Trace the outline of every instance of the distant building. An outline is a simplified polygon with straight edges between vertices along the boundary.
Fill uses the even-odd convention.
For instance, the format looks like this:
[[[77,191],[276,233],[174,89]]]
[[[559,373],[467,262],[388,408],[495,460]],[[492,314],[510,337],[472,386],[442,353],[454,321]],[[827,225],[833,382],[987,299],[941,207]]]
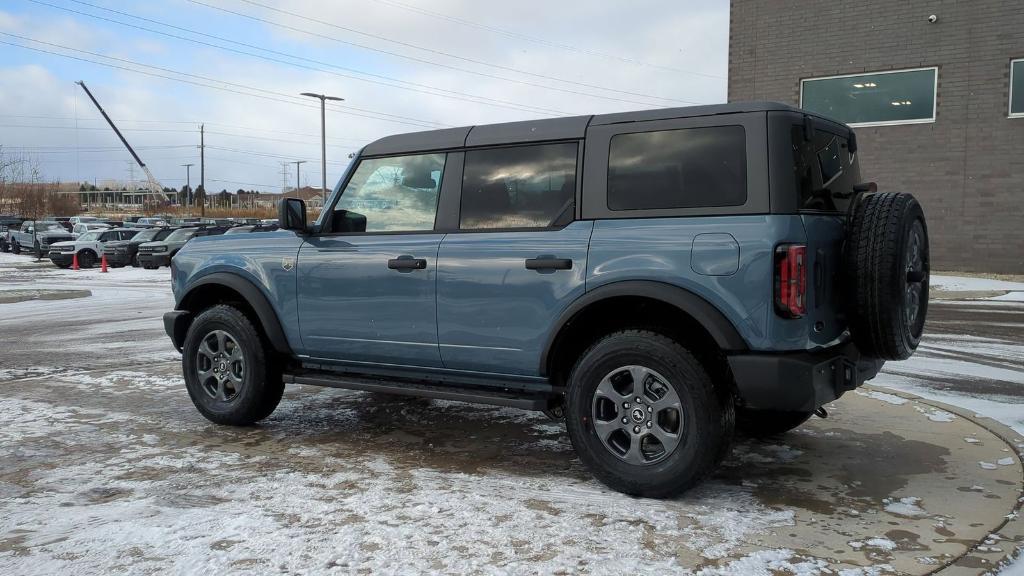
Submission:
[[[1024,6],[1020,0],[904,2],[889,0],[731,0],[731,11],[728,100],[772,100],[798,105],[856,126],[862,176],[879,184],[879,189],[912,192],[922,201],[929,223],[933,269],[1024,273]]]

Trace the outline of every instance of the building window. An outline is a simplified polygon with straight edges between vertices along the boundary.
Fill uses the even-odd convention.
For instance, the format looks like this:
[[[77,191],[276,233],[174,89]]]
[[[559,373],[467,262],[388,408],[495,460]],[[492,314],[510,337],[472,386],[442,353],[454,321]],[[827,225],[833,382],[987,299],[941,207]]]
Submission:
[[[903,124],[933,122],[935,118],[937,67],[807,79],[801,80],[801,108],[833,118],[854,126]]]
[[[1010,102],[1009,113],[1010,117],[1024,117],[1024,58],[1011,61],[1010,68]]]
[[[466,151],[461,203],[460,229],[465,230],[551,227],[573,213],[576,186],[577,142],[558,143]]]
[[[662,209],[738,206],[746,203],[746,164],[745,131],[742,126],[719,126],[636,133],[620,134],[611,138],[607,191],[607,205],[610,210],[620,211],[625,210]]]

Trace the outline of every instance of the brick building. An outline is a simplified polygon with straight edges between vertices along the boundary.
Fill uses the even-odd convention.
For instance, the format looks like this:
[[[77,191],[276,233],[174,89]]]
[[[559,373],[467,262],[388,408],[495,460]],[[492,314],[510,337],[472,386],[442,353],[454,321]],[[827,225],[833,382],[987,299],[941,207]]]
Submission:
[[[911,191],[921,200],[929,220],[933,269],[1024,273],[1024,2],[1020,0],[731,0],[728,100],[771,100],[800,105],[855,125],[863,177],[878,183],[881,190]]]

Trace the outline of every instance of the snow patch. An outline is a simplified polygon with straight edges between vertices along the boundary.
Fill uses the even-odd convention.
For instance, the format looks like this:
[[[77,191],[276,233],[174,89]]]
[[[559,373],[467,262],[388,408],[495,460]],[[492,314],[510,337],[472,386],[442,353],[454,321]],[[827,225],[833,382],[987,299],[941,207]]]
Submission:
[[[927,516],[927,512],[918,505],[922,501],[918,497],[906,497],[898,499],[890,499],[888,498],[883,500],[885,511],[895,515],[912,518]]]

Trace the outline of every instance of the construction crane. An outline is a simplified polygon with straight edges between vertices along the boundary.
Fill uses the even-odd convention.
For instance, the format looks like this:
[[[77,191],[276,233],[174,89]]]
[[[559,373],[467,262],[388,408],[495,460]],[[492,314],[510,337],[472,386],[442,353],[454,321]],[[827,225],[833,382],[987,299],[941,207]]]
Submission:
[[[168,198],[159,182],[155,178],[149,169],[130,145],[117,127],[87,87],[83,81],[77,81],[76,84],[80,85],[90,99],[121,141],[137,163],[143,169],[148,181],[148,188],[153,195],[158,199],[167,202]]]

